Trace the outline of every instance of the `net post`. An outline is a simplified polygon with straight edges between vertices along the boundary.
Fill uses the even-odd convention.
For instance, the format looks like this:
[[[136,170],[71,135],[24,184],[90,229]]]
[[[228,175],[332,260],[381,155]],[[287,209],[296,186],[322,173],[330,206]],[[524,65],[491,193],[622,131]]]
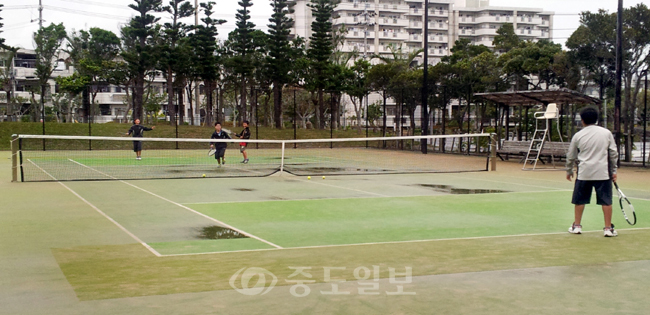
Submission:
[[[489,151],[490,151],[489,155],[490,167],[490,171],[496,171],[497,169],[496,153],[497,149],[497,145],[496,134],[492,133],[490,135],[490,140]]]
[[[14,134],[13,133],[11,142],[12,170],[12,182],[17,182],[18,180],[18,135]]]
[[[284,141],[282,141],[281,157],[280,174],[281,176],[284,170],[285,151],[285,146],[286,142]]]

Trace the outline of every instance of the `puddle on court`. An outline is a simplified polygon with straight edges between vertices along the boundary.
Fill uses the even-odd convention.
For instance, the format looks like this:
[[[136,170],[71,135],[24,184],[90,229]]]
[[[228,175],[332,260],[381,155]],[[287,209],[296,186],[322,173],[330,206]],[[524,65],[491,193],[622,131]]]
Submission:
[[[229,239],[248,238],[248,236],[242,234],[234,230],[227,228],[219,226],[208,226],[201,229],[198,238],[203,239]]]
[[[510,192],[505,190],[485,189],[472,189],[456,188],[452,186],[448,185],[424,184],[418,184],[417,186],[428,188],[432,188],[433,190],[445,193],[454,194],[484,194],[497,193],[501,193]]]
[[[255,191],[255,189],[245,188],[232,188],[232,190],[246,192],[250,192]]]

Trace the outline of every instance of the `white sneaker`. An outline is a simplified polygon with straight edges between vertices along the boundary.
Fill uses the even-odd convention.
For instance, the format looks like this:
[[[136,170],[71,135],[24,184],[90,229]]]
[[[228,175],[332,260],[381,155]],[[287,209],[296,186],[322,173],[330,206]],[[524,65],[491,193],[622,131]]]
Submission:
[[[141,157],[136,157],[136,160],[141,160]]]
[[[606,227],[602,230],[604,230],[604,236],[607,237],[616,237],[618,234],[616,230],[614,229],[614,225],[612,224],[610,228]]]
[[[569,228],[568,232],[574,234],[581,234],[582,228],[582,226],[580,225],[576,225],[575,223]]]

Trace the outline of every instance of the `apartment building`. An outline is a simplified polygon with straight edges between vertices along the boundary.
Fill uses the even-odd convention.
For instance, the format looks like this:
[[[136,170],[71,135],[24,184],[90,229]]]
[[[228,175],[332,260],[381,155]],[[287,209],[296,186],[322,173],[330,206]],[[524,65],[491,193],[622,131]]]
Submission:
[[[427,50],[430,64],[437,64],[445,56],[450,55],[450,50],[458,39],[467,38],[474,44],[494,48],[493,42],[499,28],[506,23],[511,23],[519,37],[525,40],[537,41],[543,39],[553,40],[553,12],[548,12],[538,8],[494,7],[489,5],[489,0],[429,0],[428,31],[425,35],[424,0],[341,0],[334,13],[333,20],[334,27],[338,29],[344,28],[348,31],[343,45],[340,49],[345,52],[357,52],[363,56],[379,55],[389,56],[394,48],[401,48],[402,52],[413,52],[424,48],[424,36],[429,36]],[[311,24],[313,20],[311,10],[307,5],[310,0],[297,0],[294,16],[295,23],[291,34],[309,39],[311,33]],[[395,105],[390,99],[387,108],[388,126],[396,126],[394,121]],[[372,95],[369,102],[373,103],[380,100],[379,95]],[[408,118],[404,117],[401,124],[409,125]],[[416,116],[418,126],[420,110],[418,108]],[[453,104],[449,109],[448,116],[452,114]],[[421,63],[423,58],[415,59]],[[347,112],[354,112],[348,108]]]
[[[442,57],[449,55],[455,41],[461,38],[467,38],[475,44],[491,47],[497,30],[505,23],[512,23],[516,32],[522,39],[529,40],[552,39],[553,12],[547,12],[542,9],[507,7],[491,7],[488,0],[433,0],[429,1],[428,36],[429,43],[428,52],[432,64],[439,62]],[[335,10],[333,18],[334,28],[347,28],[345,41],[341,49],[346,52],[357,51],[361,54],[376,55],[387,55],[391,53],[391,47],[401,47],[403,51],[412,52],[424,48],[424,0],[342,0]],[[291,34],[309,39],[313,18],[308,4],[309,0],[297,0],[293,17],[296,20]]]
[[[19,119],[21,115],[28,113],[32,99],[40,103],[40,94],[36,93],[32,94],[32,90],[39,90],[37,78],[35,74],[36,68],[36,55],[34,50],[20,49],[16,54],[12,64],[5,64],[7,59],[0,55],[0,70],[11,75],[12,79],[8,87],[0,86],[0,121]],[[94,86],[92,90],[97,91],[92,118],[94,123],[117,122],[126,122],[131,118],[127,114],[127,94],[124,86],[119,86],[105,84]],[[66,63],[67,55],[61,53],[57,58],[57,65],[48,83],[50,87],[49,92],[45,98],[46,106],[52,106],[52,94],[60,93],[55,78],[63,76],[71,76],[74,72],[74,68]],[[163,95],[166,91],[166,79],[158,75],[151,84],[152,91],[157,95]],[[10,89],[12,97],[20,99],[23,103],[10,109],[7,100],[6,88]],[[83,108],[78,107],[71,117],[77,121],[85,121],[87,117]],[[198,106],[193,106],[195,120],[194,124],[200,124],[201,115]],[[185,113],[185,121],[188,122],[190,110],[186,100]],[[161,105],[164,114],[168,108],[166,99]],[[202,94],[200,100],[204,99]]]

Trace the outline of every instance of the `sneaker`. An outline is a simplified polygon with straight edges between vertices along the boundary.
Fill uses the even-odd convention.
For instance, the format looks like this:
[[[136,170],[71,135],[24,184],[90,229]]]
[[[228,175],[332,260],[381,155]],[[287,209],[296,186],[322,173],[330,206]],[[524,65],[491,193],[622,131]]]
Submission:
[[[224,158],[222,161],[222,165],[223,163],[225,166],[226,162]]]
[[[614,228],[614,224],[612,224],[611,227],[606,227],[602,230],[604,230],[604,236],[607,237],[616,237],[618,234],[616,230]]]
[[[249,159],[246,159],[242,162],[245,164],[247,164],[249,161]]]
[[[140,157],[136,157],[136,160],[141,160],[143,158]]]
[[[246,163],[246,160],[243,160],[239,163]]]
[[[580,225],[576,225],[574,222],[570,228],[569,228],[568,232],[574,234],[581,234],[582,226]]]
[[[221,164],[218,164],[218,168],[221,168]]]

